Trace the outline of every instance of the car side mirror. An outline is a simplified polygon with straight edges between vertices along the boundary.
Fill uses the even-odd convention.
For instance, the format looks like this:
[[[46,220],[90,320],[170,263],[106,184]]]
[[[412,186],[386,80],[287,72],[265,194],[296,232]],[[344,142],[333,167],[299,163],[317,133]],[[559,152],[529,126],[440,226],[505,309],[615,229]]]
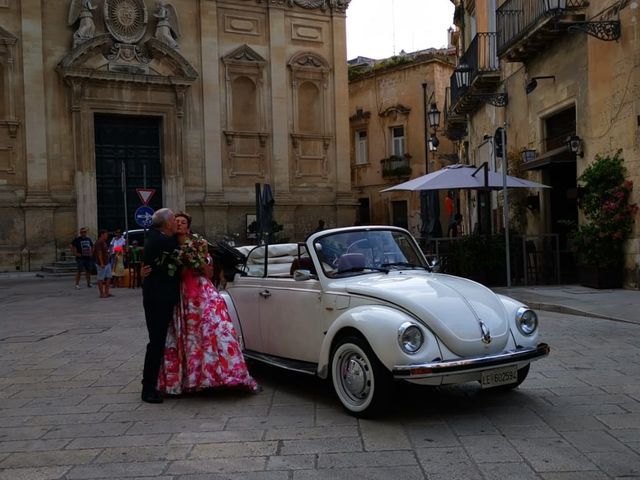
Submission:
[[[314,277],[309,270],[303,269],[299,269],[294,271],[293,277],[295,281],[303,281],[308,280],[314,278]]]

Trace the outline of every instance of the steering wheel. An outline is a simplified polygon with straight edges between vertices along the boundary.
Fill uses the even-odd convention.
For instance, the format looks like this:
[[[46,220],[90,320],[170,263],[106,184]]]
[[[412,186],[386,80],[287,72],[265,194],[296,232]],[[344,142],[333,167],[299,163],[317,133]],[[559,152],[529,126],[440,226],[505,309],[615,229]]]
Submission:
[[[352,253],[353,250],[361,250],[370,249],[369,241],[366,237],[361,239],[357,240],[349,245],[345,253]]]

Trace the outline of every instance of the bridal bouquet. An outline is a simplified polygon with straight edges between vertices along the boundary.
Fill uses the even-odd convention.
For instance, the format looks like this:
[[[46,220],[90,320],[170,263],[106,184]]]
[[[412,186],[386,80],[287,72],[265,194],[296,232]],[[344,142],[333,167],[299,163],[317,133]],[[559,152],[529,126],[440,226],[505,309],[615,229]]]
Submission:
[[[176,252],[176,264],[182,267],[197,270],[202,270],[205,265],[209,263],[208,250],[208,243],[206,239],[196,234],[193,234],[188,236],[184,242]]]

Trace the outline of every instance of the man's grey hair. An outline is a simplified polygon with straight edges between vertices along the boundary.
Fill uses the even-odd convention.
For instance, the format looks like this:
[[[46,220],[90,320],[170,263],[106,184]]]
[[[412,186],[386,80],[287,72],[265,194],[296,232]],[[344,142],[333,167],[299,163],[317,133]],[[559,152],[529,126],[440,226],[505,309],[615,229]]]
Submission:
[[[162,228],[174,214],[173,211],[168,208],[161,208],[154,213],[152,217],[152,226],[156,228]]]

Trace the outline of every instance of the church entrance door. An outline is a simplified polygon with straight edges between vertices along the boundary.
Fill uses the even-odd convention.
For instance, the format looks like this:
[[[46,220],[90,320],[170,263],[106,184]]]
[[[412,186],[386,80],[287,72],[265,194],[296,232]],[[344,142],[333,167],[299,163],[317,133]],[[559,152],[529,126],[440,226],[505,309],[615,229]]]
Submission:
[[[102,114],[95,114],[94,120],[95,130],[96,175],[97,187],[97,214],[98,228],[112,231],[116,229],[125,229],[125,202],[122,185],[126,184],[127,217],[129,229],[140,228],[135,221],[134,212],[142,204],[136,192],[136,188],[152,188],[156,191],[149,204],[155,211],[162,207],[161,119],[157,117]]]

